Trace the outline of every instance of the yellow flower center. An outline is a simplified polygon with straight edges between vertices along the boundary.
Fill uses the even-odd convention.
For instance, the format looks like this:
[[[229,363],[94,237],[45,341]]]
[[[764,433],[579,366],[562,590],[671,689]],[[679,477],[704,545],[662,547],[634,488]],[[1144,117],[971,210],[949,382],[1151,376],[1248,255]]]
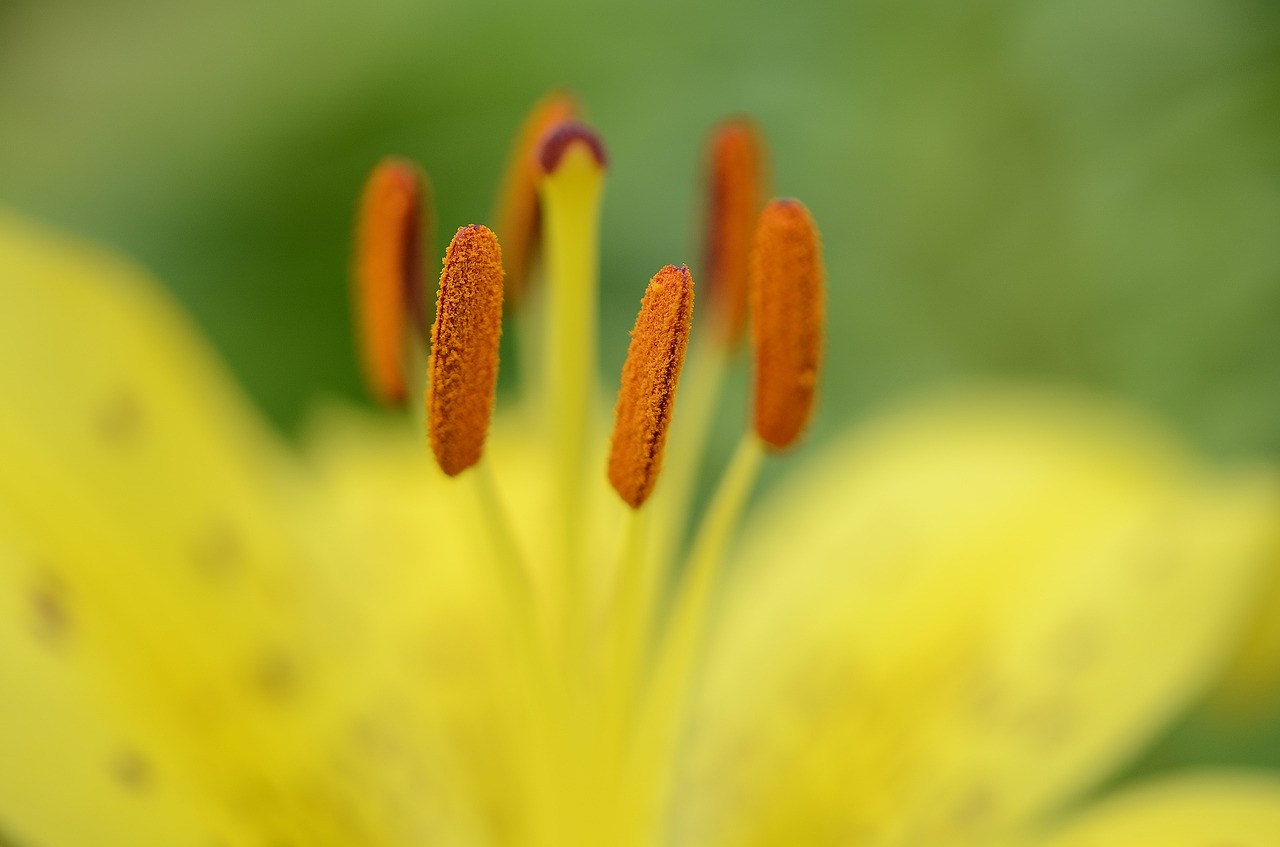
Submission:
[[[424,395],[431,446],[443,471],[471,488],[485,525],[487,561],[505,598],[518,697],[526,723],[512,734],[524,740],[524,802],[535,844],[650,843],[663,813],[665,779],[679,735],[724,551],[734,535],[768,445],[785,448],[801,434],[812,408],[821,337],[823,277],[816,230],[802,204],[778,200],[761,211],[762,149],[754,132],[737,122],[721,130],[712,142],[712,216],[707,234],[716,314],[715,342],[693,345],[690,410],[675,416],[677,392],[692,327],[695,282],[687,267],[667,266],[650,279],[623,371],[606,474],[622,501],[621,534],[602,561],[593,528],[596,463],[605,453],[595,361],[600,209],[606,173],[605,147],[593,129],[571,119],[572,101],[555,95],[536,109],[513,154],[502,218],[515,249],[522,322],[540,317],[541,335],[523,322],[521,335],[539,336],[537,350],[522,349],[522,371],[537,388],[551,469],[545,495],[553,505],[542,551],[523,549],[500,493],[501,470],[482,457],[496,383],[498,341],[503,305],[501,253],[494,233],[475,224],[458,230],[443,264]],[[745,311],[748,287],[755,305],[757,395],[755,427],[746,432],[682,559],[681,545],[711,416]],[[414,291],[416,280],[387,280],[394,257],[412,254],[419,233],[406,226],[383,166],[370,178],[361,225],[361,250],[376,257],[357,262],[357,280],[358,304],[377,311],[360,325],[377,327],[393,313],[386,291]],[[395,362],[387,348],[399,346],[406,373],[419,370],[398,326],[391,339],[365,333],[366,359]],[[373,371],[371,386],[380,395],[406,375]],[[538,241],[545,261],[542,288],[533,284]],[[674,426],[673,442],[687,442],[664,461],[669,428]],[[400,308],[406,325],[413,304]]]

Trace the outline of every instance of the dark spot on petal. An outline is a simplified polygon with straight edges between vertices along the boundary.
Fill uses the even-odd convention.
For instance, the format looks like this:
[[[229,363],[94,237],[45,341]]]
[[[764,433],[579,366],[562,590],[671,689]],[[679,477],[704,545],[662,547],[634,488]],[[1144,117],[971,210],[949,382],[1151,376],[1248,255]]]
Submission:
[[[974,668],[965,681],[961,696],[964,707],[975,723],[987,727],[994,726],[1006,709],[1007,694],[1006,685],[989,665],[982,665]]]
[[[1069,704],[1061,700],[1046,699],[1032,705],[1020,716],[1019,724],[1028,734],[1035,743],[1045,747],[1055,747],[1067,742],[1076,730],[1076,717],[1074,711]]]
[[[265,699],[273,702],[282,703],[296,698],[300,690],[301,678],[297,663],[291,656],[279,651],[272,651],[262,656],[254,667],[251,673],[251,681],[254,689]]]
[[[244,545],[238,532],[228,521],[218,520],[209,525],[195,541],[192,548],[192,561],[199,573],[211,579],[222,579],[231,575],[243,559],[245,550]]]
[[[147,789],[154,781],[154,772],[149,762],[136,749],[124,749],[113,758],[110,764],[110,774],[117,783],[129,791],[141,793]]]
[[[351,741],[360,753],[376,759],[390,756],[394,751],[395,744],[389,732],[374,717],[362,716],[352,721],[348,728],[348,734]]]
[[[37,638],[48,645],[55,646],[64,644],[70,633],[71,623],[66,586],[58,576],[51,572],[45,572],[37,580],[29,596],[32,616],[31,621],[32,630]]]
[[[989,786],[978,784],[969,788],[952,810],[950,821],[957,830],[972,830],[982,825],[990,819],[995,809],[996,799],[994,792]]]
[[[1084,614],[1062,623],[1051,636],[1047,645],[1047,658],[1052,666],[1066,673],[1077,673],[1086,669],[1097,660],[1101,654],[1103,639],[1101,628],[1094,619]]]
[[[121,388],[113,392],[98,406],[93,416],[93,426],[95,433],[104,446],[113,449],[124,449],[137,442],[141,436],[144,424],[144,416],[142,404],[134,392]]]

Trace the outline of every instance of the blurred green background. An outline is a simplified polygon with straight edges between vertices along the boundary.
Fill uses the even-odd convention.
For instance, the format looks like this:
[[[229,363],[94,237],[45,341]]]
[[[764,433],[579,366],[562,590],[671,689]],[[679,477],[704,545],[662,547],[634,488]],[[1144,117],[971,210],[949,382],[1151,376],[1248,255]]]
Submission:
[[[824,232],[830,287],[829,362],[813,444],[914,387],[975,374],[1047,378],[1114,392],[1157,413],[1215,455],[1280,454],[1280,5],[1266,0],[1096,0],[1050,2],[612,3],[363,3],[113,0],[93,3],[0,2],[0,200],[53,223],[106,242],[140,259],[174,289],[282,431],[295,432],[318,396],[362,397],[351,348],[346,276],[354,200],[369,166],[386,152],[413,156],[434,176],[443,237],[460,224],[487,219],[509,140],[529,104],[553,85],[578,91],[609,146],[612,164],[604,217],[602,373],[617,373],[644,281],[666,262],[699,263],[701,145],[709,124],[731,112],[753,113],[769,136],[777,191],[805,199]],[[1201,716],[1176,729],[1140,768],[1163,768],[1193,761],[1245,761],[1280,766],[1280,721],[1243,730]]]

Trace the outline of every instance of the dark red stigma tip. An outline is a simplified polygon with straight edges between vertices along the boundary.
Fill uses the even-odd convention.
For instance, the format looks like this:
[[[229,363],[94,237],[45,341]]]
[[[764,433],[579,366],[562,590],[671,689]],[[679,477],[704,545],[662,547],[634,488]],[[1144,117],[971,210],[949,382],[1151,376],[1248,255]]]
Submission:
[[[603,143],[598,134],[586,124],[576,121],[566,121],[552,127],[539,145],[538,162],[543,173],[548,174],[553,172],[558,168],[563,157],[570,147],[577,142],[585,143],[601,168],[607,167],[607,157]]]

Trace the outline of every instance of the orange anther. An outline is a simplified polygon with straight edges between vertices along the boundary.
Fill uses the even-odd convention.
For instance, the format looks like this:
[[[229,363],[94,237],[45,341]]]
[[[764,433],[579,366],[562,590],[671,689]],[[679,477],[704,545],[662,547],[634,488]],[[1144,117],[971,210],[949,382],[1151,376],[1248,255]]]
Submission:
[[[384,403],[402,403],[406,396],[406,361],[409,334],[415,327],[425,329],[422,307],[423,290],[421,259],[423,232],[434,228],[429,183],[415,163],[390,157],[377,165],[367,180],[360,201],[352,284],[358,348],[368,389],[375,398]]]
[[[726,347],[736,347],[745,329],[748,297],[748,265],[752,239],[758,215],[765,198],[766,168],[766,153],[763,141],[755,125],[744,117],[727,121],[716,130],[710,144],[707,218],[704,249],[706,276],[704,288],[717,324],[716,330]]]
[[[689,338],[694,300],[693,281],[687,268],[667,265],[649,282],[634,329],[622,374],[608,472],[611,483],[623,499],[634,508],[639,508],[652,491],[661,467],[664,446],[674,407],[676,390]]]
[[[798,438],[812,414],[823,343],[824,323],[824,275],[818,231],[805,205],[795,200],[773,200],[765,207],[756,229],[751,260],[751,286],[755,359],[755,428],[762,441],[775,448],[786,448]]]
[[[429,367],[430,379],[427,401],[429,439],[439,465],[446,474],[454,476],[480,460],[493,408],[497,377],[503,296],[503,275],[501,249],[494,233],[484,226],[472,225],[459,229],[448,248],[440,280]]]

